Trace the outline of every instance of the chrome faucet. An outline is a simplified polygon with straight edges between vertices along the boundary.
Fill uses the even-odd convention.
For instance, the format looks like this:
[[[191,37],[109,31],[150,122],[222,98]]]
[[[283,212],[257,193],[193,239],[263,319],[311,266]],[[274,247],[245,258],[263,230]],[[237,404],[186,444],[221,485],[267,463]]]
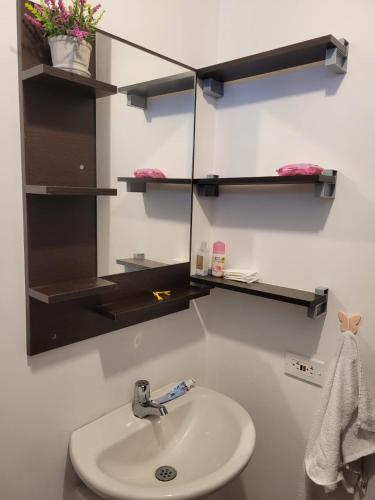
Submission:
[[[160,404],[155,402],[150,399],[150,383],[146,380],[138,380],[135,384],[134,392],[134,396],[132,406],[134,415],[139,418],[144,418],[144,417],[153,415],[160,416],[164,416],[168,414],[166,407]]]

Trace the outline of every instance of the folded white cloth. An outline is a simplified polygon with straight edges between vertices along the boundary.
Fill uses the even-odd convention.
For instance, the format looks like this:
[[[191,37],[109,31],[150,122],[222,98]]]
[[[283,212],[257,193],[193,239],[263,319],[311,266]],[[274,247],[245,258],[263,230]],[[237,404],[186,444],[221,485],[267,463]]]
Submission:
[[[365,463],[363,458],[375,452],[375,406],[368,387],[362,364],[356,337],[351,332],[345,332],[341,336],[339,351],[330,368],[323,391],[321,407],[314,421],[306,451],[305,460],[306,473],[313,482],[324,487],[326,492],[334,491],[340,482],[350,494],[359,491],[364,494],[367,483],[364,472]]]
[[[224,272],[224,278],[232,280],[239,281],[247,283],[250,283],[259,280],[259,276],[257,272],[246,269],[225,269]]]

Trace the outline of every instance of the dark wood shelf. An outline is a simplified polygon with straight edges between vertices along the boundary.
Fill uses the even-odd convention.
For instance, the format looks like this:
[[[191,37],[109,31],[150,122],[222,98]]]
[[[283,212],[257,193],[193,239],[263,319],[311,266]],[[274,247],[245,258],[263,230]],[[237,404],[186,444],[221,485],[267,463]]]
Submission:
[[[131,269],[136,270],[151,269],[163,267],[169,265],[167,264],[151,260],[145,259],[125,258],[127,259],[117,259],[116,262],[118,264],[123,265],[130,268]]]
[[[27,194],[38,195],[66,196],[117,196],[117,189],[107,188],[87,187],[65,186],[52,186],[30,185],[25,185],[25,191]]]
[[[213,79],[220,82],[225,82],[262,75],[276,71],[284,70],[324,61],[326,57],[327,50],[337,48],[339,53],[346,58],[348,51],[348,42],[342,43],[332,35],[324,36],[275,49],[229,61],[202,68],[197,71],[198,78],[205,79]]]
[[[143,312],[145,313],[154,310],[166,308],[172,305],[182,304],[201,297],[209,295],[212,284],[204,284],[207,286],[195,286],[193,285],[175,289],[172,290],[171,296],[167,297],[162,301],[158,301],[153,295],[152,292],[147,292],[134,296],[128,296],[122,300],[107,304],[102,305],[97,307],[97,311],[101,314],[116,321],[125,319],[127,315]]]
[[[117,94],[117,87],[107,83],[99,81],[93,78],[85,77],[44,64],[40,64],[22,72],[22,81],[31,81],[49,84],[54,83],[67,88],[76,89],[93,97],[99,98]]]
[[[337,171],[331,171],[332,175],[323,174],[321,175],[307,175],[285,176],[242,177],[220,178],[221,177],[193,179],[193,183],[198,186],[198,194],[204,196],[218,196],[219,192],[219,186],[249,186],[266,185],[302,185],[309,184],[321,186],[326,185],[334,186],[331,191],[333,196],[334,192],[334,188],[337,178]]]
[[[130,95],[135,95],[146,98],[159,96],[194,89],[195,81],[194,73],[190,72],[179,73],[179,74],[147,81],[132,85],[119,87],[118,92]]]
[[[325,312],[327,301],[327,295],[317,295],[316,293],[284,287],[263,283],[255,282],[250,284],[211,276],[199,276],[195,275],[191,277],[192,281],[203,284],[209,284],[213,286],[233,291],[289,303],[307,307],[309,317],[315,317]]]
[[[31,297],[47,304],[53,304],[79,298],[95,295],[104,291],[108,291],[115,288],[117,284],[101,278],[92,277],[94,278],[84,278],[59,282],[56,283],[29,288],[29,294]]]
[[[118,177],[118,182],[127,182],[127,192],[146,192],[147,184],[168,185],[192,185],[192,178],[152,178],[122,177]]]

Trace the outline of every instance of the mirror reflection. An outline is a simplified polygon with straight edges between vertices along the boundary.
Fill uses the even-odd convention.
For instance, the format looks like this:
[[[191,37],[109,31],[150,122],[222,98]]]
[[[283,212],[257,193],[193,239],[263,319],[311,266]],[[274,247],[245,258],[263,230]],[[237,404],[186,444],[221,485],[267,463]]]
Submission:
[[[117,85],[121,90],[116,96],[97,100],[97,185],[118,188],[118,197],[99,197],[97,202],[98,238],[98,277],[189,261],[190,241],[192,159],[193,155],[195,74],[184,67],[170,62],[160,57],[99,33],[96,44],[97,68],[96,77],[100,80]],[[134,181],[134,175],[147,177],[137,177]]]

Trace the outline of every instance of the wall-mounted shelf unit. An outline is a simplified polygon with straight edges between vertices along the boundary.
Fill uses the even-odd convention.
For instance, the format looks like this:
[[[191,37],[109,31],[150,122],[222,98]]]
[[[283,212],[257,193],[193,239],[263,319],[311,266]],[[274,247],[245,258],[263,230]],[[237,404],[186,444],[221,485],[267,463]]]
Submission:
[[[29,289],[29,296],[47,304],[52,304],[90,296],[101,293],[116,288],[116,284],[106,279],[98,278],[92,277],[94,278],[86,278],[64,281],[46,285],[37,286]]]
[[[152,292],[148,292],[118,300],[112,303],[104,304],[97,307],[97,311],[101,314],[113,320],[120,320],[132,314],[142,313],[145,314],[154,310],[162,311],[172,305],[184,305],[192,300],[209,295],[212,287],[209,283],[202,287],[191,285],[171,290],[171,296],[167,297],[162,301],[158,301],[153,295]]]
[[[52,84],[62,87],[76,90],[97,98],[105,97],[117,94],[117,87],[107,83],[99,81],[93,78],[86,77],[75,74],[44,64],[40,64],[22,71],[22,80],[25,82],[29,81],[36,82],[39,84],[51,85]]]
[[[52,67],[49,45],[24,19],[25,4],[20,0],[18,4],[18,33],[21,128],[25,238],[25,256],[27,328],[27,354],[33,355],[187,309],[192,299],[209,294],[210,285],[203,291],[196,286],[190,288],[190,263],[186,263],[157,267],[148,266],[136,275],[124,272],[109,276],[97,277],[97,196],[116,196],[117,189],[97,187],[97,167],[96,114],[97,98],[110,96],[117,93],[117,87],[95,79],[95,54],[91,57],[90,70],[93,79],[77,75]],[[196,73],[192,72],[189,78],[180,76],[144,90],[148,95],[194,89]],[[148,302],[139,302],[137,298],[154,290],[176,290],[173,296],[161,305]],[[121,318],[115,321],[97,311],[104,304],[116,304],[123,303]],[[168,179],[166,183],[191,184],[191,179]]]
[[[128,105],[145,109],[147,106],[147,99],[153,97],[165,95],[173,93],[177,93],[189,90],[193,90],[195,85],[195,76],[193,72],[185,72],[174,75],[138,83],[133,85],[123,86],[118,89],[119,93],[123,93],[127,95],[127,101]]]
[[[260,53],[213,65],[197,70],[197,77],[204,81],[204,92],[215,97],[221,97],[223,94],[223,83],[241,79],[260,76],[277,71],[295,69],[312,64],[323,63],[337,73],[345,73],[346,69],[348,53],[348,42],[343,39],[339,40],[332,35],[328,35],[286,46]]]
[[[125,266],[126,269],[130,271],[159,268],[162,267],[167,266],[168,264],[155,261],[143,258],[144,259],[138,258],[126,258],[124,259],[117,259],[116,262],[117,264]]]
[[[127,192],[146,192],[147,188],[147,184],[166,185],[192,185],[192,178],[147,178],[125,177],[118,177],[118,182],[127,182]]]
[[[198,179],[194,179],[192,183],[197,184],[198,196],[212,196],[217,197],[219,194],[219,186],[256,186],[279,185],[301,185],[310,184],[315,186],[315,194],[320,197],[325,198],[334,198],[337,175],[337,171],[333,170],[321,175],[307,175],[285,176],[248,177],[234,177],[230,178],[210,177]]]
[[[248,284],[226,279],[209,276],[201,276],[193,275],[190,280],[203,284],[208,284],[216,287],[247,294],[307,307],[307,316],[314,319],[326,314],[328,295],[328,289],[324,287],[320,287],[315,290],[315,293],[263,283],[256,282]]]
[[[64,196],[117,196],[117,189],[107,188],[87,187],[65,186],[50,186],[30,185],[26,185],[25,190],[26,194],[37,195]]]

